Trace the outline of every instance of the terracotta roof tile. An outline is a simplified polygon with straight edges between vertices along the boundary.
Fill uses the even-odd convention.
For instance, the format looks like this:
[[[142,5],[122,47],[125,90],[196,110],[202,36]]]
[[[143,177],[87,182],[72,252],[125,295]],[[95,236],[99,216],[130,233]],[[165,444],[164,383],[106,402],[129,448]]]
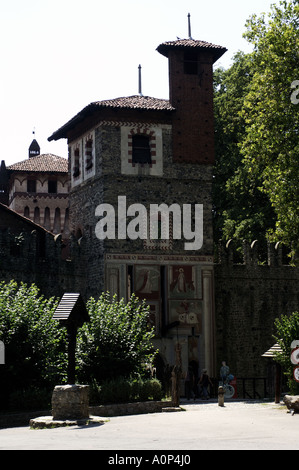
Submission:
[[[166,110],[170,111],[174,110],[169,101],[164,99],[159,99],[147,96],[137,95],[133,95],[135,96],[124,97],[96,102],[92,104],[100,107],[119,108],[135,109],[154,110]]]
[[[175,41],[170,41],[160,44],[157,49],[158,52],[167,57],[169,50],[174,48],[179,49],[191,48],[202,49],[202,50],[206,49],[213,50],[214,60],[218,60],[227,50],[225,47],[200,40],[196,40],[189,38],[191,39],[179,39]]]
[[[175,111],[168,100],[139,95],[134,95],[132,96],[93,102],[88,105],[70,120],[51,135],[48,139],[50,141],[62,138],[66,138],[67,131],[73,127],[87,116],[100,109],[100,108],[141,110],[150,111]]]
[[[29,158],[25,160],[11,165],[7,167],[7,170],[12,171],[38,172],[43,172],[68,173],[68,160],[64,158],[56,156],[52,154],[42,154],[37,156]]]

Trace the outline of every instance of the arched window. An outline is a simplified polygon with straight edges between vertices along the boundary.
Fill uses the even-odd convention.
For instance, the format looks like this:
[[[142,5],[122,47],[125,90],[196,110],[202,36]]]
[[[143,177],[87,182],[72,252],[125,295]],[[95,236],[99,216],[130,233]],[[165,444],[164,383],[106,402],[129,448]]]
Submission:
[[[34,212],[34,221],[35,223],[40,224],[40,209],[37,207],[35,207]]]
[[[74,179],[80,175],[80,149],[77,147],[74,151],[74,159],[73,174]]]
[[[86,142],[85,147],[85,168],[86,170],[90,170],[93,166],[93,141],[90,137]]]
[[[30,210],[28,206],[25,206],[24,211],[24,215],[26,218],[30,218]]]
[[[51,224],[50,215],[50,211],[49,207],[47,207],[45,208],[44,219],[44,228],[48,229],[46,230],[51,230]]]
[[[53,232],[54,233],[56,234],[61,233],[61,223],[60,208],[56,208],[55,211],[54,219]]]

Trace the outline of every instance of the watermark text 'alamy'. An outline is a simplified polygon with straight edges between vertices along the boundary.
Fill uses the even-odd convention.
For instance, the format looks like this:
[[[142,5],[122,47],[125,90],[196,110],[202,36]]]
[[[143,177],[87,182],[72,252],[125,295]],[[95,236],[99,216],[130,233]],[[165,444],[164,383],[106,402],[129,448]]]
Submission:
[[[175,240],[185,239],[189,241],[184,243],[184,250],[197,250],[201,249],[203,242],[203,204],[194,204],[194,212],[191,204],[183,204],[182,207],[178,204],[174,203],[169,206],[165,203],[157,204],[150,204],[149,209],[149,215],[147,208],[142,204],[138,203],[132,204],[127,207],[126,200],[126,196],[118,196],[118,200],[117,215],[113,205],[106,203],[101,204],[96,207],[95,216],[102,218],[97,222],[95,229],[95,233],[98,239],[102,240],[106,239],[116,239],[123,240],[128,238],[132,240],[141,239],[145,240],[170,239],[170,223],[172,226],[172,231],[171,238]],[[195,221],[192,224],[192,214]],[[171,224],[170,213],[172,216],[172,222]]]

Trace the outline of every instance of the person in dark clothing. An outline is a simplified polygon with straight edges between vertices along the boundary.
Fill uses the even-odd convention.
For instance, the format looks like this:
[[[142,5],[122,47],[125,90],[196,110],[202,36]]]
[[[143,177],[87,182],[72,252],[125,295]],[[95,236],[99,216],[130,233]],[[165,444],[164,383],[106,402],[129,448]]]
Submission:
[[[208,377],[207,369],[203,369],[202,374],[199,380],[199,384],[202,388],[202,398],[204,399],[208,399],[209,397],[208,389],[209,385],[213,386],[212,382],[209,376]]]

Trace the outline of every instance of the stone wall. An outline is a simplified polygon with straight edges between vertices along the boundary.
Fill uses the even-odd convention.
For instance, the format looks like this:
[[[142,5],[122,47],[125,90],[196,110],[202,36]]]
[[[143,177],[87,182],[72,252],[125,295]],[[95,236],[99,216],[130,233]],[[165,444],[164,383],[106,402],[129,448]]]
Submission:
[[[0,280],[7,282],[13,280],[19,282],[23,282],[29,285],[33,283],[37,285],[43,295],[47,297],[55,296],[60,297],[66,292],[74,292],[80,291],[85,288],[85,284],[84,265],[80,262],[85,243],[80,244],[73,238],[70,239],[70,250],[72,258],[66,259],[62,259],[62,252],[63,248],[62,243],[61,236],[54,236],[48,232],[43,231],[33,230],[31,232],[23,231],[18,232],[7,229],[5,230],[0,230]]]
[[[95,214],[96,207],[100,204],[105,203],[111,204],[115,209],[117,215],[118,196],[126,196],[127,206],[136,203],[143,204],[149,213],[149,205],[165,203],[169,206],[174,203],[180,204],[181,209],[183,204],[191,204],[193,209],[195,204],[203,204],[204,229],[203,246],[200,251],[184,251],[184,240],[173,240],[171,247],[171,254],[200,255],[211,256],[213,251],[211,187],[212,175],[212,165],[178,164],[172,162],[172,135],[170,127],[162,124],[163,169],[163,176],[121,174],[121,128],[120,124],[101,125],[95,129],[96,169],[94,177],[90,178],[87,182],[73,188],[70,193],[70,212],[71,228],[74,234],[79,233],[84,236],[86,247],[87,289],[86,296],[98,296],[104,288],[104,256],[109,253],[144,253],[147,248],[142,240],[118,240],[99,240],[95,233],[95,227],[99,219]],[[149,246],[147,252],[153,254],[164,254],[160,246]]]
[[[222,247],[219,258],[214,266],[215,282],[216,339],[217,357],[217,365],[220,369],[221,363],[224,359],[230,367],[232,374],[238,377],[267,377],[268,361],[261,356],[276,342],[273,337],[274,331],[274,320],[284,314],[290,314],[299,309],[299,269],[286,264],[286,260],[283,256],[282,248],[279,244],[262,248],[255,243],[251,245],[245,244],[242,252],[237,252],[230,242],[226,247]]]
[[[91,415],[106,417],[120,416],[141,414],[150,413],[156,413],[161,412],[163,408],[169,408],[173,406],[172,401],[145,401],[147,402],[125,403],[105,405],[91,406],[90,405],[89,410]]]
[[[89,414],[95,416],[107,417],[133,415],[151,413],[159,413],[165,408],[171,409],[173,405],[172,401],[145,401],[147,402],[126,403],[105,405],[89,406]],[[37,411],[33,411],[18,413],[10,413],[0,414],[0,428],[6,428],[22,426],[28,426],[30,420],[42,416],[51,416],[51,410],[41,410]]]

